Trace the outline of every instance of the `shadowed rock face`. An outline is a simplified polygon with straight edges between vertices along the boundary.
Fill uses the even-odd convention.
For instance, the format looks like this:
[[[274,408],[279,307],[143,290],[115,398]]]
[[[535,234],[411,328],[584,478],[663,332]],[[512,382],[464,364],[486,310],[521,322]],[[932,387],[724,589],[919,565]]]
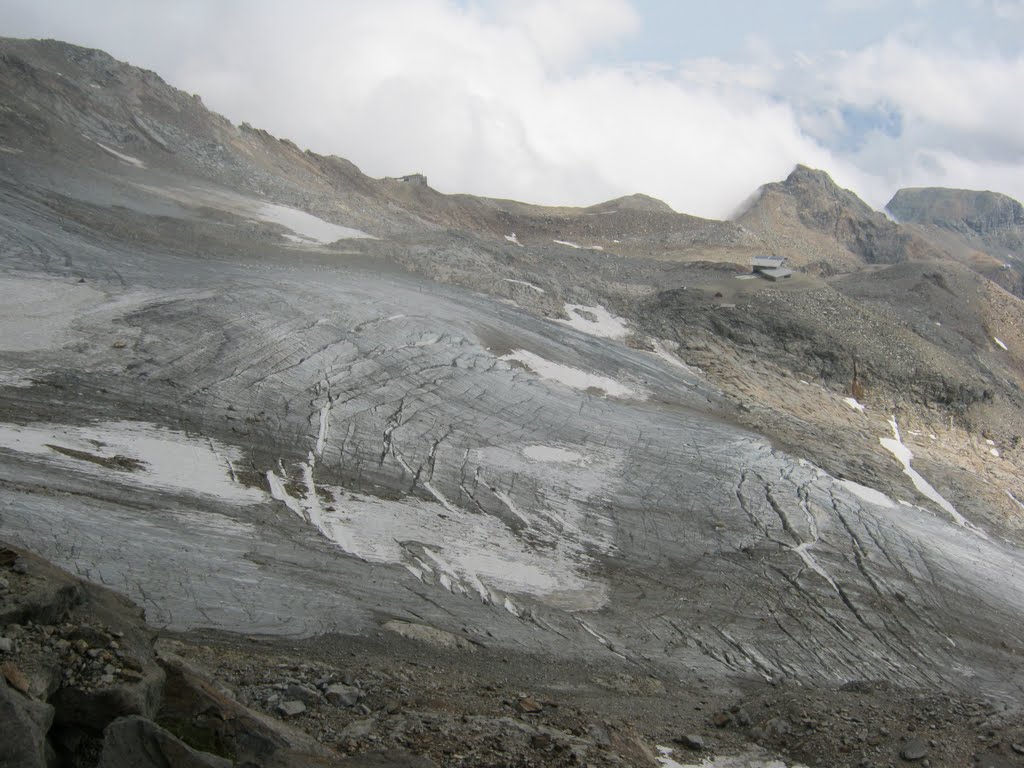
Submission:
[[[799,227],[820,235],[827,235],[833,243],[866,264],[892,264],[910,259],[936,255],[934,249],[921,239],[900,228],[883,214],[874,211],[850,191],[837,186],[825,172],[798,165],[785,181],[764,185],[757,197],[738,219],[739,223],[761,233],[765,229]],[[792,216],[796,221],[785,221]],[[781,215],[783,221],[775,221]],[[809,261],[813,255],[804,258]]]
[[[623,343],[611,314],[584,309],[568,321],[543,318],[505,300],[412,275],[414,268],[443,280],[478,254],[483,268],[506,264],[524,302],[549,297],[514,261],[515,245],[495,256],[470,235],[444,235],[401,208],[374,226],[372,212],[348,213],[325,185],[304,212],[346,231],[323,243],[307,219],[270,217],[264,205],[288,206],[306,168],[297,159],[265,189],[284,193],[263,198],[231,181],[246,170],[229,162],[193,173],[190,163],[220,155],[212,149],[160,166],[161,149],[105,151],[103,170],[46,155],[25,137],[0,177],[0,295],[9,307],[19,295],[39,296],[30,314],[0,313],[0,535],[135,598],[157,625],[285,635],[365,634],[396,621],[427,625],[459,639],[569,659],[624,658],[658,675],[744,676],[825,686],[868,677],[909,685],[1019,696],[1023,592],[1020,548],[975,527],[930,496],[909,504],[834,477],[736,424],[734,410],[708,380],[647,339]],[[848,233],[839,240],[869,261],[899,260],[905,243],[895,224],[852,203],[840,192],[806,211],[806,226]],[[604,256],[578,263],[648,288],[658,275]],[[825,183],[803,168],[785,184],[790,193]],[[351,200],[379,183],[368,179],[346,188]],[[676,215],[644,203],[645,220]],[[171,132],[152,122],[177,158]]]
[[[969,235],[978,235],[993,242],[1002,242],[1007,248],[1020,249],[1024,230],[1024,207],[1017,201],[1003,194],[983,191],[958,190],[939,188],[900,189],[886,207],[898,220],[923,224],[932,224]]]

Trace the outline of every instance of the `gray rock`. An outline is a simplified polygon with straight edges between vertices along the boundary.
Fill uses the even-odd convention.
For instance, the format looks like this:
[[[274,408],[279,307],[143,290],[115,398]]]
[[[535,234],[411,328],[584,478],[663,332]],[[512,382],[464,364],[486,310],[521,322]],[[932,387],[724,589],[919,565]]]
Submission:
[[[316,690],[304,685],[294,684],[287,687],[284,694],[290,699],[301,701],[307,706],[316,706],[323,703],[324,697]]]
[[[303,766],[309,764],[299,760],[296,755],[312,756],[321,762],[312,765],[329,765],[334,753],[308,735],[273,717],[252,710],[238,703],[227,690],[208,677],[205,673],[174,654],[164,653],[159,659],[167,674],[163,703],[160,713],[162,723],[175,732],[199,731],[204,733],[227,754],[231,754],[239,764],[290,766]]]
[[[13,642],[10,638],[4,637],[0,637],[0,652],[6,653],[10,653],[13,649]]]
[[[332,704],[339,707],[351,707],[358,703],[362,693],[359,689],[353,686],[338,684],[332,684],[326,688],[325,694],[328,701]]]
[[[195,750],[151,721],[137,716],[116,719],[104,731],[103,750],[97,768],[165,768],[170,765],[176,768],[230,768],[234,765],[230,760],[208,753]]]
[[[52,722],[54,711],[52,706],[30,700],[8,686],[4,678],[0,675],[0,733],[4,734],[0,740],[0,768],[43,768],[47,765],[46,754],[46,734]]]
[[[391,750],[386,752],[368,752],[353,756],[345,760],[344,765],[348,768],[432,768],[436,765],[427,758],[414,755],[402,750]]]
[[[117,684],[111,676],[101,682],[106,687],[93,690],[75,687],[62,687],[52,698],[57,710],[56,718],[59,723],[80,725],[100,732],[115,719],[132,715],[140,715],[147,718],[154,717],[160,705],[162,689],[165,678],[163,671],[157,667],[146,670],[140,681]]]
[[[677,741],[688,749],[695,751],[702,751],[705,747],[705,742],[701,736],[693,734],[686,734],[678,739]]]
[[[375,719],[365,719],[352,722],[342,730],[340,736],[342,740],[363,738],[371,734],[375,723]]]
[[[929,748],[926,742],[922,739],[918,738],[913,738],[904,743],[899,753],[901,758],[908,761],[916,761],[924,759],[929,753]]]
[[[293,717],[301,714],[306,711],[306,706],[301,701],[295,700],[281,702],[277,707],[277,712],[284,717]]]
[[[773,718],[764,725],[764,731],[769,738],[778,739],[788,735],[791,729],[788,721],[783,718]]]

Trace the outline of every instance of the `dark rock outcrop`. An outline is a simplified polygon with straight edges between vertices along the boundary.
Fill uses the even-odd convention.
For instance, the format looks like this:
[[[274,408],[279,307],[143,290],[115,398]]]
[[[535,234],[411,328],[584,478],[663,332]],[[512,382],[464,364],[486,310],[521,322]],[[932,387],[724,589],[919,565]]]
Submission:
[[[53,720],[54,708],[48,704],[32,700],[8,686],[3,676],[0,676],[0,734],[0,768],[45,768],[48,764],[47,756],[48,748],[46,737]]]
[[[237,760],[248,766],[329,765],[336,755],[307,735],[239,703],[207,674],[172,654],[156,655],[156,634],[145,622],[143,612],[122,596],[77,579],[26,551],[0,545],[7,587],[0,599],[7,652],[0,672],[0,768],[64,765],[100,765],[104,768],[147,767],[225,768]]]
[[[97,768],[181,768],[232,768],[232,761],[207,753],[197,751],[151,721],[138,716],[115,719],[104,731],[103,750]]]

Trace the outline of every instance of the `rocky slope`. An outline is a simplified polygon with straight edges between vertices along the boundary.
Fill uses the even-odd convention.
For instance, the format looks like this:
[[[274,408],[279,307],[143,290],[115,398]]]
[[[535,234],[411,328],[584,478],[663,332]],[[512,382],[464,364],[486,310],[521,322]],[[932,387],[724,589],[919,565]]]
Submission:
[[[823,172],[799,165],[785,181],[764,185],[736,219],[739,224],[761,235],[772,254],[785,256],[791,264],[829,274],[839,271],[849,271],[865,264],[890,264],[908,260],[940,256],[933,247],[907,230],[902,229],[884,215],[871,209],[852,192],[840,188]]]
[[[948,252],[960,261],[1020,297],[1024,297],[1024,264],[1024,208],[1019,202],[999,193],[976,191],[930,188],[900,189],[885,207],[898,221]]]
[[[747,748],[747,759],[756,763],[767,747],[812,763],[827,759],[837,764],[858,751],[885,760],[919,753],[933,764],[999,763],[1023,752],[1024,728],[985,702],[862,684],[827,694],[777,686],[766,691],[741,690],[724,694],[705,685],[689,688],[642,675],[628,665],[530,668],[537,663],[514,654],[497,657],[484,647],[461,647],[462,639],[408,624],[407,639],[391,643],[331,636],[309,642],[279,642],[266,638],[243,640],[224,635],[161,636],[142,619],[142,611],[111,591],[71,577],[25,551],[0,547],[0,718],[6,737],[0,744],[0,765],[27,768],[46,765],[225,768],[232,766],[327,766],[426,768],[440,764],[483,766],[656,766],[659,741],[696,760],[722,749]]]
[[[1012,761],[1022,689],[1021,460],[1024,317],[1019,300],[807,168],[767,187],[737,223],[697,220],[641,195],[574,210],[436,193],[422,177],[371,180],[345,160],[316,156],[249,126],[234,126],[152,74],[66,43],[0,41],[0,535],[145,606],[151,625],[179,640],[178,655],[215,667],[246,707],[296,722],[329,748],[358,756],[398,747],[442,765],[601,763],[650,764],[660,743],[704,743],[705,754],[757,766],[756,744],[810,765],[885,764],[928,729],[922,748],[935,765]],[[806,268],[784,284],[749,278],[749,256],[769,249]],[[132,720],[117,739],[177,744],[146,724]],[[213,748],[147,711],[134,712],[205,753]],[[107,658],[95,672],[119,686],[123,668]],[[82,760],[100,760],[104,722]],[[88,609],[49,634],[89,623]],[[998,727],[979,696],[1006,710]]]

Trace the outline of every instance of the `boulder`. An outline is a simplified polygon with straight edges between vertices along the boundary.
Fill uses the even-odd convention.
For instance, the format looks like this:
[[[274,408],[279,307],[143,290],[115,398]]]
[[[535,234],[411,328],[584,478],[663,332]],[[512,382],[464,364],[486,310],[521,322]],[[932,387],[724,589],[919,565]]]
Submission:
[[[277,766],[331,765],[338,757],[336,753],[320,744],[311,737],[275,719],[246,707],[234,699],[230,692],[213,681],[212,676],[176,655],[167,651],[159,653],[158,660],[167,674],[163,704],[156,721],[164,728],[177,735],[194,748],[229,756],[240,764],[259,766]]]
[[[328,701],[332,704],[338,707],[351,707],[358,703],[361,696],[361,692],[357,687],[340,684],[332,684],[327,687],[325,694]]]
[[[702,751],[705,747],[704,739],[700,735],[692,734],[685,734],[676,741],[688,749],[695,751]]]
[[[115,719],[104,731],[103,748],[97,768],[173,768],[232,768],[233,764],[230,760],[208,753],[195,750],[176,737],[149,720],[138,716]]]
[[[139,681],[118,683],[96,689],[75,687],[63,687],[53,696],[52,701],[57,710],[56,721],[63,725],[78,725],[98,731],[102,730],[115,719],[131,715],[138,715],[148,718],[155,717],[160,705],[164,676],[163,670],[154,667],[147,670]]]
[[[304,703],[298,700],[290,700],[280,703],[276,708],[278,713],[283,717],[288,718],[297,716],[307,711]]]
[[[288,686],[283,694],[289,699],[300,701],[307,706],[317,706],[323,703],[324,697],[316,690],[308,686],[299,684],[293,684]]]
[[[8,587],[0,601],[0,626],[8,624],[23,624],[29,621],[39,624],[54,624],[64,620],[70,611],[83,601],[85,593],[78,580],[42,559],[23,550],[0,545],[0,555],[10,560],[11,575],[5,577]],[[31,572],[31,576],[14,573],[14,563],[24,563],[26,573]]]
[[[8,686],[4,679],[0,676],[0,731],[3,735],[0,739],[0,768],[45,768],[47,764],[47,752],[46,735],[52,723],[54,711],[52,706],[29,699]]]
[[[913,738],[904,743],[900,750],[900,757],[904,760],[910,762],[922,760],[929,755],[929,747],[925,740],[918,738]]]

